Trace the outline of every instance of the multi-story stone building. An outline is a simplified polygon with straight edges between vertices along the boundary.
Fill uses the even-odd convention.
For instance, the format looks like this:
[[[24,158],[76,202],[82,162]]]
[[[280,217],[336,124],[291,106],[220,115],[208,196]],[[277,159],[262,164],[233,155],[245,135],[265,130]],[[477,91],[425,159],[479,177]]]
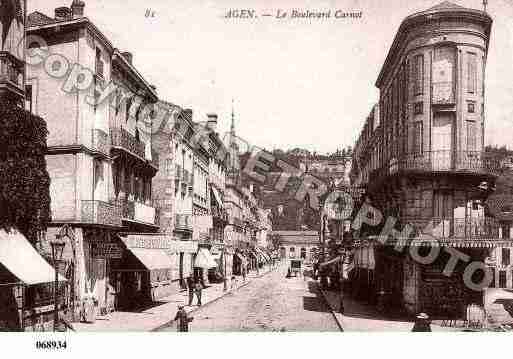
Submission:
[[[17,0],[2,3],[0,7],[2,18],[0,24],[0,95],[2,99],[8,98],[16,101],[21,102],[25,95],[25,62],[24,53],[25,33],[25,23],[26,1]]]
[[[51,17],[36,11],[29,15],[27,34],[43,39],[51,56],[42,59],[44,65],[27,67],[27,88],[33,112],[45,118],[49,132],[48,141],[47,167],[51,178],[50,188],[52,219],[48,233],[50,239],[65,224],[71,225],[74,238],[64,251],[74,267],[74,280],[73,291],[79,301],[90,295],[97,299],[100,309],[105,311],[113,309],[123,296],[131,296],[128,292],[122,293],[123,283],[131,280],[120,272],[112,273],[118,266],[124,246],[117,237],[118,232],[156,230],[154,211],[151,207],[151,179],[157,171],[151,149],[151,124],[150,111],[143,111],[144,105],[156,103],[157,99],[155,90],[134,67],[131,54],[119,52],[112,43],[84,14],[85,2],[74,0],[70,8],[62,7],[55,9],[55,16]],[[116,85],[115,101],[101,100],[101,90],[108,84]],[[80,71],[75,80],[65,77],[74,71]],[[34,43],[26,45],[35,53]],[[44,49],[43,44],[39,44],[39,49]]]
[[[372,236],[362,243],[373,250],[373,263],[364,263],[362,268],[373,273],[359,277],[364,278],[360,284],[368,287],[374,296],[380,293],[383,300],[412,312],[424,311],[429,314],[462,315],[468,303],[482,303],[482,293],[471,289],[463,283],[464,264],[459,263],[451,276],[443,275],[448,253],[455,249],[469,256],[472,260],[483,261],[488,254],[488,247],[498,245],[498,228],[491,218],[486,217],[483,204],[495,179],[491,165],[483,153],[484,135],[484,77],[492,18],[484,12],[444,2],[434,7],[408,16],[401,24],[376,82],[380,91],[379,110],[376,106],[367,119],[354,151],[352,177],[365,186],[372,205],[380,210],[385,219],[392,217],[396,219],[395,228],[402,230],[401,234],[383,243]],[[422,238],[427,249],[440,245],[442,254],[427,265],[413,260],[410,249],[416,244],[409,241],[413,238]],[[365,229],[362,233],[379,234],[384,226]],[[395,224],[390,221],[384,230],[385,235]],[[396,244],[404,250],[395,250]]]
[[[168,102],[160,101],[159,106],[159,111],[163,111],[165,124],[158,129],[154,129],[153,134],[154,149],[161,159],[163,169],[155,176],[152,189],[159,216],[160,236],[167,238],[169,246],[167,252],[172,254],[174,275],[172,279],[174,289],[184,285],[184,280],[193,274],[194,261],[198,248],[198,241],[193,238],[194,229],[193,212],[193,183],[194,155],[195,151],[194,138],[195,132],[192,120],[192,110],[181,108]]]

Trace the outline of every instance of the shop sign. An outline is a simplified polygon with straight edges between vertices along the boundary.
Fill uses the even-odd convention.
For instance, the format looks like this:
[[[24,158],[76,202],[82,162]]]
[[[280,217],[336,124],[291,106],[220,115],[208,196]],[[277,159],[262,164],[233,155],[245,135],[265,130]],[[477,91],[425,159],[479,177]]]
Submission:
[[[118,245],[114,243],[91,243],[91,257],[102,258],[117,259],[122,258],[122,248]]]
[[[160,249],[166,249],[170,253],[176,252],[193,253],[197,251],[198,246],[197,242],[191,241],[190,240],[186,241],[176,240],[171,237],[157,236],[127,236],[129,238],[123,239],[124,243],[130,248]]]

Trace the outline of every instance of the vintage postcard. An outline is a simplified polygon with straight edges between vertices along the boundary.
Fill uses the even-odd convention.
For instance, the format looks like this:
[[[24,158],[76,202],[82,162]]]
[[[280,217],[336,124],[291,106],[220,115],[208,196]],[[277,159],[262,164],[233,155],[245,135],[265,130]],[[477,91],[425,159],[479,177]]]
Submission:
[[[513,2],[494,0],[393,0],[290,0],[198,1],[0,0],[0,331],[45,333],[51,336],[34,344],[36,350],[67,350],[67,339],[83,333],[208,332],[344,333],[353,332],[505,332],[513,330],[513,154],[511,121],[513,114]]]

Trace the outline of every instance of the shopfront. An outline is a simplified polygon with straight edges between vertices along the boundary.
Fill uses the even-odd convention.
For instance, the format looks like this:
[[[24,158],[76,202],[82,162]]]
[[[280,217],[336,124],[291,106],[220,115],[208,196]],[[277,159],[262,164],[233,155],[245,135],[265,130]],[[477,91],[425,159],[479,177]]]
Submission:
[[[53,327],[54,299],[53,294],[53,288],[55,280],[55,270],[34,248],[23,235],[18,232],[8,233],[0,229],[0,331],[51,331]],[[61,304],[59,308],[63,307],[67,281],[63,276],[58,274],[58,296]]]
[[[121,258],[112,262],[112,276],[116,294],[116,308],[127,310],[134,309],[146,304],[153,302],[178,292],[181,286],[181,281],[192,274],[192,252],[195,248],[194,242],[175,240],[168,236],[156,235],[128,235],[120,238],[125,247]]]

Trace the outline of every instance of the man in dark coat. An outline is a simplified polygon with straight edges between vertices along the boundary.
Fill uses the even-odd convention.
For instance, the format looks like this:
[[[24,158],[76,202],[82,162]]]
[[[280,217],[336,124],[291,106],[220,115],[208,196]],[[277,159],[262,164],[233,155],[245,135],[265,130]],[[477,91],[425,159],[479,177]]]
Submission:
[[[193,317],[189,318],[187,313],[185,310],[183,305],[178,306],[178,311],[176,315],[174,320],[177,322],[177,326],[178,332],[188,332],[189,330],[189,322],[193,321]]]
[[[188,297],[189,301],[188,306],[191,306],[193,301],[194,293],[194,282],[190,276],[188,277],[187,277],[186,281],[188,293]]]
[[[415,324],[414,322],[414,327],[412,328],[412,332],[431,332],[430,322],[429,317],[426,313],[421,313],[416,316]]]
[[[200,306],[202,305],[201,301],[202,295],[203,286],[200,280],[198,279],[195,284],[194,286],[194,290],[196,294],[198,301],[198,306]]]

